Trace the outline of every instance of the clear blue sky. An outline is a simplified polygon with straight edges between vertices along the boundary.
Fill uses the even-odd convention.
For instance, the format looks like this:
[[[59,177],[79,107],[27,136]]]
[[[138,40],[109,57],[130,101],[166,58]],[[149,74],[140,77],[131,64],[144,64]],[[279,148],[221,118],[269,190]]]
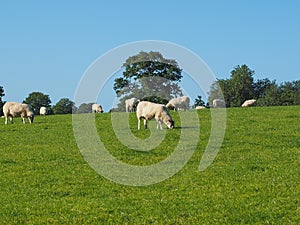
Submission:
[[[80,79],[90,64],[96,59],[111,49],[126,43],[144,40],[159,40],[172,42],[192,50],[206,62],[217,78],[229,78],[231,70],[237,65],[246,64],[255,71],[255,79],[263,78],[276,79],[277,83],[300,79],[299,65],[300,55],[300,1],[261,1],[257,0],[251,1],[224,1],[165,1],[159,0],[143,1],[32,1],[0,1],[0,85],[4,87],[6,101],[23,101],[32,91],[40,91],[49,95],[54,105],[60,98],[67,97],[73,99],[76,88]],[[109,111],[109,98],[101,100],[105,110]],[[113,95],[113,91],[107,95]]]

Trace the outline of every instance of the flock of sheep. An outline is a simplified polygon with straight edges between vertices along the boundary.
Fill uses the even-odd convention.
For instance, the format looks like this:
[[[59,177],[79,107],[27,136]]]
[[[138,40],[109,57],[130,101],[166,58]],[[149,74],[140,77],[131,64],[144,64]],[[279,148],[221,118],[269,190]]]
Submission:
[[[174,127],[174,122],[168,110],[168,108],[174,108],[174,110],[183,109],[183,110],[187,110],[189,109],[190,99],[188,96],[181,96],[183,97],[175,98],[170,100],[167,105],[164,105],[151,102],[147,101],[141,101],[140,103],[139,99],[135,98],[127,99],[125,102],[126,112],[131,112],[136,110],[136,113],[138,121],[138,131],[140,128],[140,124],[142,119],[144,119],[144,128],[147,128],[147,121],[153,119],[154,117],[157,122],[157,130],[158,128],[162,129],[162,123],[164,123],[168,128],[173,129]]]
[[[157,122],[157,130],[158,128],[162,129],[162,122],[170,129],[174,128],[174,122],[170,114],[168,109],[172,108],[175,110],[188,110],[190,103],[190,98],[187,96],[181,96],[183,97],[174,98],[169,101],[166,105],[158,104],[147,101],[140,101],[136,98],[127,99],[125,102],[126,112],[132,112],[136,111],[138,122],[138,129],[140,129],[140,123],[143,118],[144,120],[144,128],[147,128],[147,121],[154,118]],[[28,105],[23,103],[13,102],[6,102],[3,107],[3,111],[5,119],[5,124],[9,123],[8,122],[8,117],[13,124],[13,118],[18,117],[22,118],[23,123],[25,123],[25,118],[28,118],[29,123],[33,123],[34,117],[34,113],[30,110]],[[216,108],[222,107],[226,107],[225,101],[220,99],[213,99],[213,107]],[[101,105],[97,104],[92,104],[92,111],[95,113],[102,113],[103,111]],[[256,99],[246,100],[242,105],[242,107],[246,107],[256,104]],[[40,115],[46,115],[47,111],[46,107],[40,107]],[[202,109],[206,107],[199,106],[195,109]]]

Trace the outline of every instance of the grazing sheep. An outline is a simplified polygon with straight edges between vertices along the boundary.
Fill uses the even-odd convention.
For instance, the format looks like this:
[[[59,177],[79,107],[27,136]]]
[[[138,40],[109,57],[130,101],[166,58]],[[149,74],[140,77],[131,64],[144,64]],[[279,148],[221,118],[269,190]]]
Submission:
[[[9,123],[8,122],[8,116],[10,119],[11,123],[13,123],[13,118],[21,116],[23,122],[25,125],[25,117],[27,117],[28,118],[30,123],[33,123],[34,117],[34,115],[32,111],[31,112],[27,104],[25,104],[14,102],[6,102],[3,107],[3,111],[5,119],[5,124]]]
[[[97,113],[103,113],[102,106],[100,104],[96,104],[96,103],[92,105],[92,112]]]
[[[170,100],[166,106],[168,108],[174,108],[175,111],[179,109],[187,110],[189,109],[190,99],[188,96],[181,96],[183,97],[174,98]]]
[[[226,106],[226,104],[224,100],[218,99],[214,99],[213,102],[213,108],[225,108]]]
[[[155,118],[158,123],[157,126],[157,130],[159,126],[161,130],[162,128],[162,122],[164,122],[167,126],[167,127],[171,129],[174,128],[174,122],[171,117],[167,108],[163,105],[150,102],[146,101],[141,101],[137,106],[136,114],[138,119],[138,131],[140,128],[140,122],[143,117],[144,121],[144,127],[146,130],[147,126],[147,120],[152,120],[150,119]]]
[[[255,99],[250,99],[252,100],[246,100],[242,105],[242,107],[246,107],[255,105],[256,101]]]
[[[132,98],[125,100],[126,110],[126,112],[134,112],[139,102],[139,99],[135,98]]]
[[[41,107],[40,110],[40,115],[41,115],[45,116],[47,113],[47,108],[45,107]]]
[[[199,110],[206,109],[206,107],[204,106],[196,106],[196,108],[194,109]]]

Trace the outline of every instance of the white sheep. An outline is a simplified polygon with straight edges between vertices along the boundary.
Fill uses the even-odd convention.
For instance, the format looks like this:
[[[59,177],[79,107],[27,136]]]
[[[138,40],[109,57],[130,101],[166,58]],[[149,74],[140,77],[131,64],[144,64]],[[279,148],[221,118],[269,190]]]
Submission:
[[[196,108],[194,109],[199,110],[206,109],[206,107],[204,106],[196,106]]]
[[[97,113],[103,113],[102,106],[100,104],[96,104],[96,103],[92,105],[92,112]]]
[[[8,122],[8,116],[10,119],[11,123],[13,123],[13,118],[21,116],[23,122],[25,125],[25,117],[27,117],[28,118],[30,123],[33,123],[34,117],[34,115],[32,111],[31,112],[27,104],[20,103],[14,102],[6,102],[3,107],[3,111],[5,119],[5,124],[9,123]]]
[[[224,100],[220,99],[214,99],[213,102],[213,108],[225,108],[226,106],[226,104]]]
[[[174,98],[169,101],[166,106],[168,108],[174,108],[175,111],[179,109],[187,110],[189,109],[190,99],[188,96],[181,96],[183,97]]]
[[[162,122],[164,122],[167,126],[167,127],[171,129],[174,128],[174,122],[167,108],[163,105],[150,102],[146,101],[141,101],[137,106],[136,114],[138,119],[138,131],[140,128],[140,122],[143,117],[144,121],[144,127],[146,130],[147,126],[147,120],[151,120],[151,119],[155,118],[158,123],[157,126],[157,130],[159,126],[161,130],[162,128]]]
[[[47,108],[45,107],[41,107],[39,112],[41,116],[42,114],[44,117],[47,113]]]
[[[242,105],[242,107],[246,107],[250,106],[255,105],[256,101],[255,99],[249,99],[251,100],[246,100]]]
[[[135,98],[131,98],[126,100],[125,99],[126,112],[134,112],[139,102],[139,99]]]

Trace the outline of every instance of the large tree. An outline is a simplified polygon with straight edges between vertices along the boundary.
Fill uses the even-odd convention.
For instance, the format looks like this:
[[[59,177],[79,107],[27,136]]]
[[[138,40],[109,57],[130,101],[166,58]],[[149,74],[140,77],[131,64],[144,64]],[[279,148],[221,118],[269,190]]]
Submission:
[[[141,51],[139,54],[129,57],[123,65],[125,69],[122,77],[115,79],[114,86],[113,88],[120,99],[120,103],[118,107],[119,110],[123,110],[126,108],[123,108],[125,99],[133,97],[137,97],[141,100],[146,100],[158,103],[166,104],[169,99],[182,95],[182,91],[178,83],[182,80],[181,70],[175,60],[171,59],[165,59],[160,52],[145,52]]]
[[[6,96],[5,95],[3,87],[4,86],[0,86],[0,114],[2,117],[3,113],[3,106],[5,102],[2,100],[2,97]]]
[[[253,98],[255,93],[254,88],[254,84],[253,79],[254,71],[250,69],[245,64],[241,66],[237,66],[231,71],[231,75],[230,79],[220,79],[211,85],[209,96],[209,103],[212,104],[213,99],[216,99],[224,97],[225,102],[228,107],[235,107],[240,106],[246,100]]]
[[[235,67],[235,69],[231,71],[231,81],[230,79],[231,85],[231,98],[230,105],[233,106],[241,106],[242,103],[246,100],[253,98],[254,94],[253,81],[254,70],[251,70],[248,66],[244,65],[240,66]]]
[[[198,95],[194,102],[195,102],[193,106],[194,108],[198,106],[205,106],[205,102],[202,100],[202,96]]]
[[[54,114],[70,114],[74,111],[76,111],[75,105],[76,104],[69,99],[67,98],[63,98],[59,100],[56,104],[56,105],[53,106],[53,110]]]
[[[45,107],[49,110],[51,108],[50,103],[51,105],[51,101],[49,95],[44,94],[40,92],[31,92],[28,97],[22,102],[28,104],[31,106],[31,109],[36,115],[39,114],[39,111],[41,107]]]

